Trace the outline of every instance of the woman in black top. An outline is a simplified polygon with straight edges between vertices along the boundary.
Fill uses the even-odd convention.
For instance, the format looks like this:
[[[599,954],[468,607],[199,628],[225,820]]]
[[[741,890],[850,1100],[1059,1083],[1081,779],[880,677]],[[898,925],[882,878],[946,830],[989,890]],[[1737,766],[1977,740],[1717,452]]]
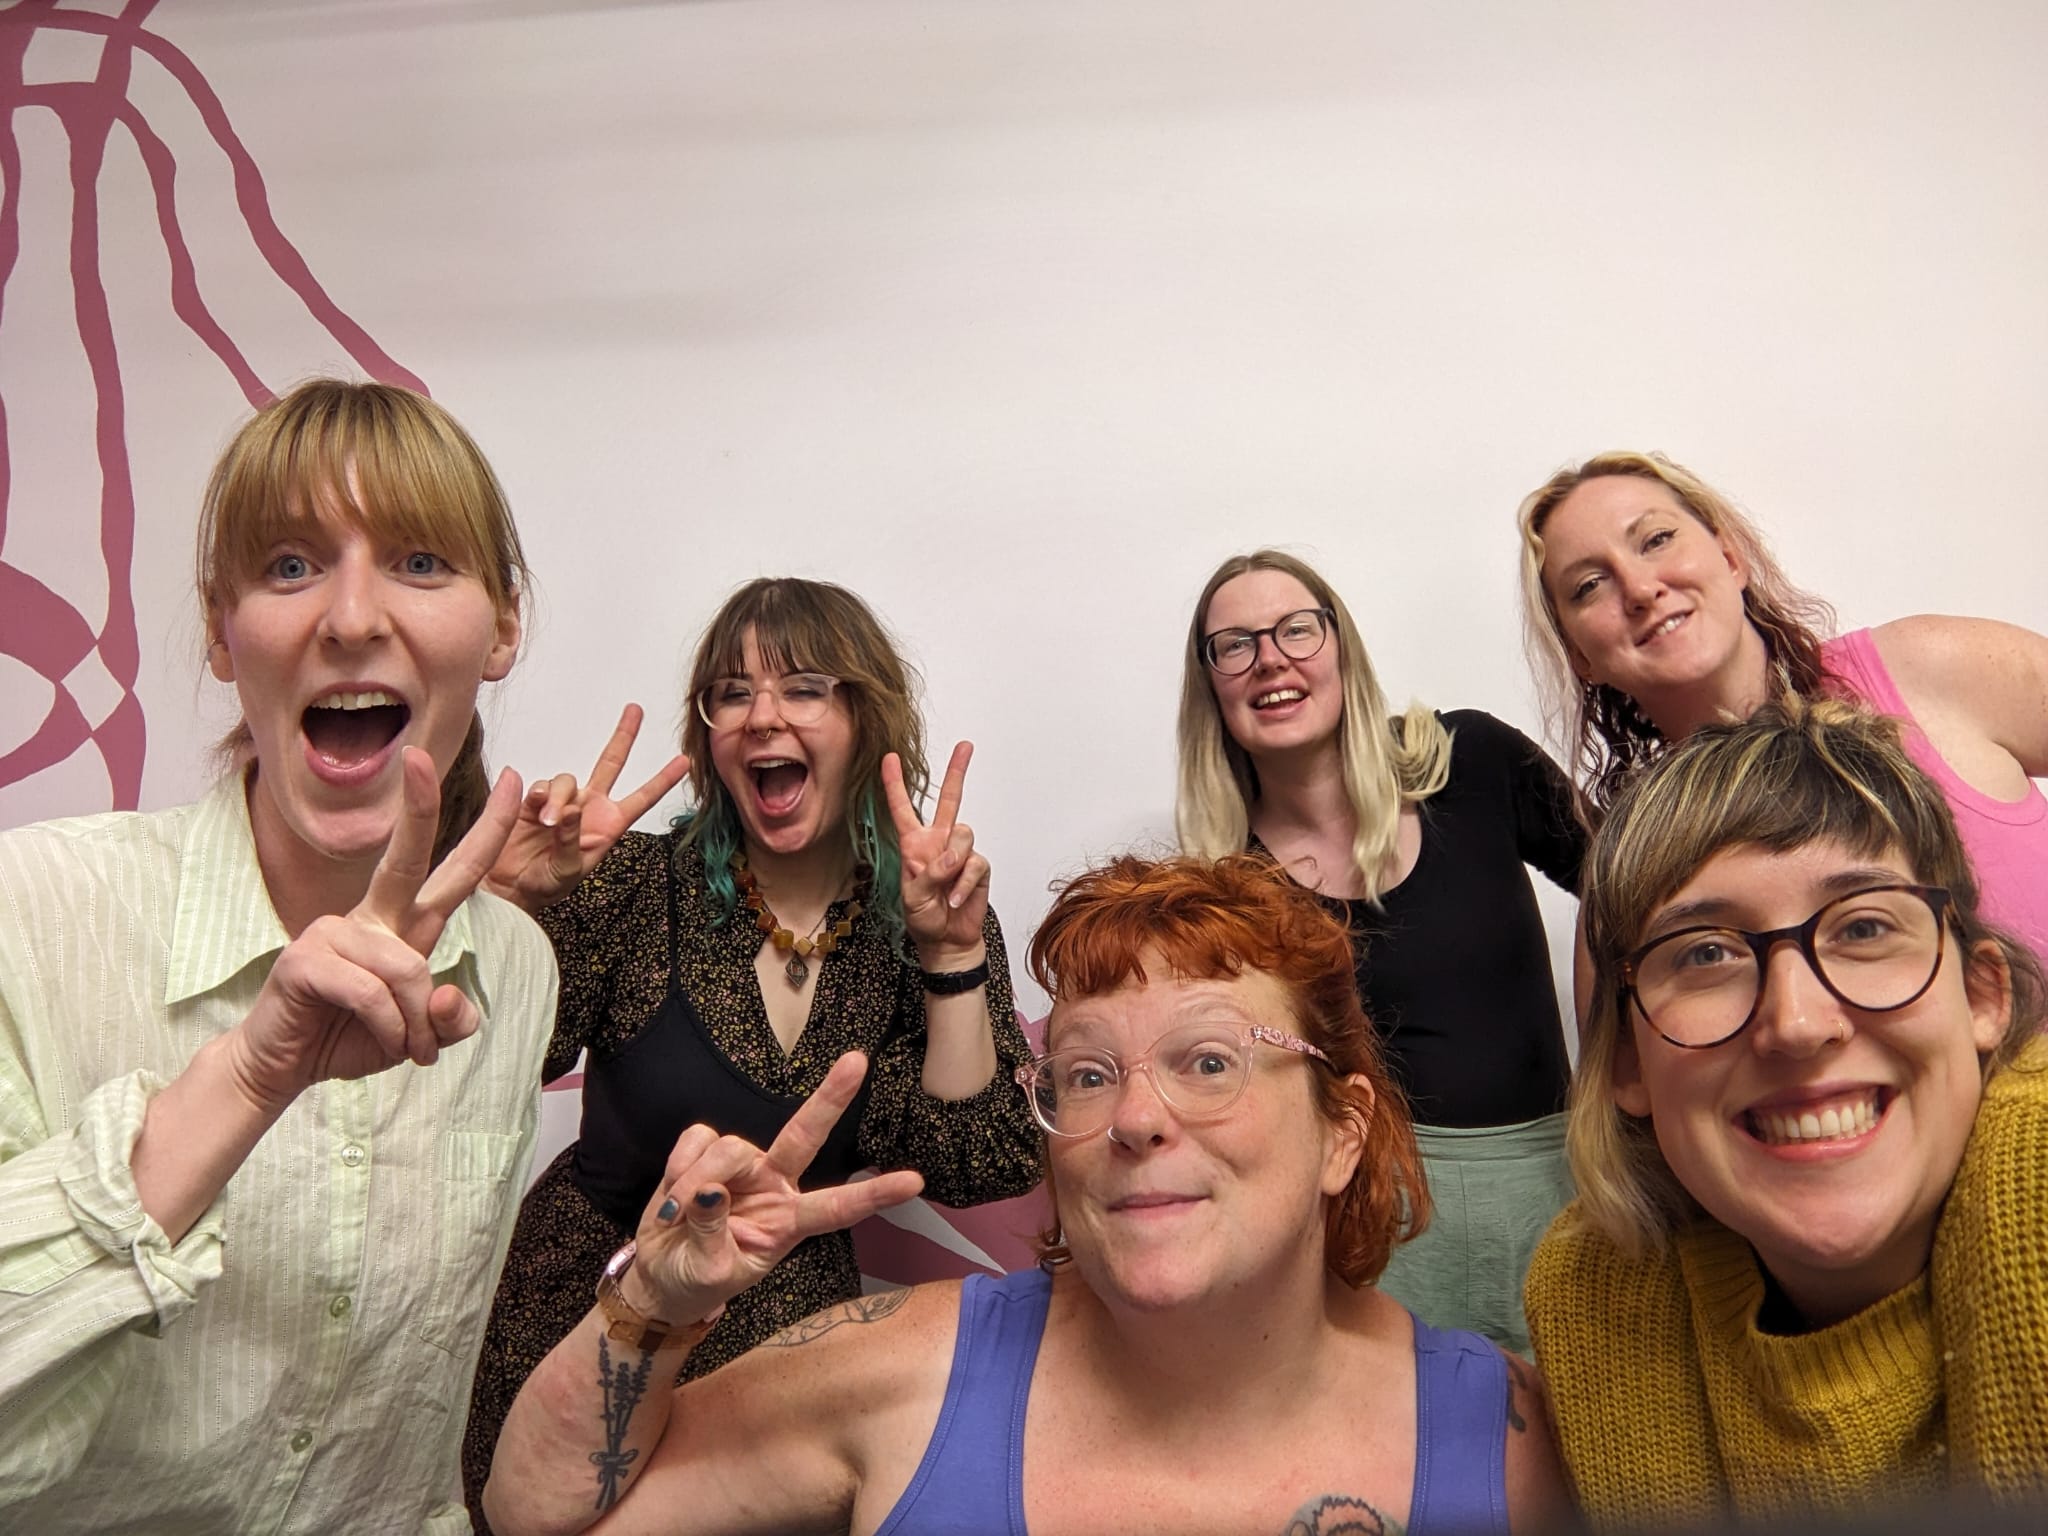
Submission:
[[[1477,710],[1439,716],[1417,705],[1392,721],[1361,640],[1341,600],[1310,566],[1275,550],[1227,560],[1211,577],[1196,606],[1186,658],[1179,728],[1178,830],[1185,850],[1210,858],[1248,847],[1268,853],[1346,922],[1353,936],[1359,993],[1413,1107],[1437,1216],[1427,1234],[1398,1251],[1380,1285],[1435,1326],[1475,1328],[1511,1348],[1527,1350],[1519,1289],[1533,1245],[1571,1193],[1563,1153],[1561,1114],[1569,1071],[1545,935],[1526,866],[1532,863],[1565,890],[1575,890],[1584,841],[1566,778],[1542,751],[1511,727]]]
[[[1023,1193],[1039,1178],[1039,1138],[1012,1071],[1030,1055],[1018,1026],[1000,930],[987,902],[988,866],[958,815],[970,747],[956,748],[929,826],[912,809],[929,781],[910,672],[872,612],[853,593],[827,583],[764,578],[739,589],[715,617],[696,651],[684,744],[699,792],[699,806],[668,835],[619,834],[681,777],[680,758],[631,797],[608,798],[639,721],[631,709],[586,786],[566,777],[535,787],[492,888],[532,909],[554,943],[563,976],[559,1018],[543,1075],[558,1078],[588,1049],[580,1136],[538,1180],[523,1205],[486,1335],[464,1448],[465,1490],[481,1531],[480,1496],[502,1421],[527,1374],[587,1311],[601,1270],[633,1233],[680,1131],[699,1122],[765,1145],[846,1050],[862,1050],[874,1065],[858,1099],[809,1170],[806,1184],[833,1185],[868,1165],[919,1171],[930,1199],[963,1206]],[[850,1235],[836,1231],[802,1243],[690,1353],[685,1375],[701,1375],[792,1323],[861,1289]]]

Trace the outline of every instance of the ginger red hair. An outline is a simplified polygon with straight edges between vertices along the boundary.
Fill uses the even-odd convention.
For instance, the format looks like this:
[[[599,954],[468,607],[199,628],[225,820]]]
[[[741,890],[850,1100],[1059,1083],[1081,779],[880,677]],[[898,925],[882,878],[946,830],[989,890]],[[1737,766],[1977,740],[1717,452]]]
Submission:
[[[1429,1215],[1429,1200],[1409,1110],[1386,1068],[1379,1042],[1357,996],[1350,938],[1313,896],[1267,859],[1241,853],[1212,862],[1186,856],[1152,861],[1125,855],[1075,878],[1058,895],[1029,947],[1029,971],[1055,1001],[1101,995],[1148,979],[1144,959],[1155,955],[1178,979],[1228,979],[1259,971],[1281,983],[1292,1005],[1294,1031],[1327,1053],[1331,1070],[1314,1072],[1319,1110],[1333,1126],[1359,1126],[1363,1148],[1354,1176],[1326,1212],[1325,1261],[1329,1270],[1352,1287],[1378,1279],[1397,1244],[1420,1233]],[[1056,1227],[1041,1239],[1045,1261],[1059,1264],[1069,1257]],[[1363,1076],[1371,1093],[1347,1078]]]

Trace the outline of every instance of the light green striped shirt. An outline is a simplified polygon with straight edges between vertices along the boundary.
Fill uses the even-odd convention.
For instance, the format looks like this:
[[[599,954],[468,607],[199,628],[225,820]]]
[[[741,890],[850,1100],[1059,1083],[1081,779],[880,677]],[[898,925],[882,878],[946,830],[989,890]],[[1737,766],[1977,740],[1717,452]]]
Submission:
[[[467,1532],[456,1472],[472,1369],[533,1146],[541,1059],[555,1013],[556,971],[545,937],[513,906],[479,894],[455,913],[429,960],[436,978],[460,983],[483,1012],[481,1030],[426,1069],[405,1064],[362,1081],[322,1083],[296,1100],[189,1233],[174,1246],[140,1207],[129,1161],[150,1094],[248,1013],[286,937],[263,885],[238,777],[194,805],[151,815],[114,812],[0,834],[0,1528],[32,1532]]]

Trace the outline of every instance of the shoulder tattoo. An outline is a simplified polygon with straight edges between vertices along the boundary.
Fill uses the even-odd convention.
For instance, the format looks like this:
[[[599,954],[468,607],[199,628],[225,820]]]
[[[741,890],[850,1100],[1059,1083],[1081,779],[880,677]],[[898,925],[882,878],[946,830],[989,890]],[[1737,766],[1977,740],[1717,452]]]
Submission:
[[[1507,1366],[1507,1397],[1506,1418],[1509,1428],[1517,1433],[1527,1433],[1528,1419],[1522,1408],[1522,1400],[1528,1400],[1533,1404],[1537,1391],[1533,1375],[1528,1365],[1515,1352],[1502,1350]]]
[[[1363,1499],[1346,1494],[1327,1494],[1312,1498],[1294,1512],[1282,1536],[1403,1536],[1405,1528],[1400,1522],[1389,1519]]]
[[[822,1311],[781,1331],[764,1342],[763,1347],[794,1347],[808,1343],[843,1325],[874,1323],[886,1318],[902,1306],[910,1294],[909,1288],[905,1287],[861,1296]]]

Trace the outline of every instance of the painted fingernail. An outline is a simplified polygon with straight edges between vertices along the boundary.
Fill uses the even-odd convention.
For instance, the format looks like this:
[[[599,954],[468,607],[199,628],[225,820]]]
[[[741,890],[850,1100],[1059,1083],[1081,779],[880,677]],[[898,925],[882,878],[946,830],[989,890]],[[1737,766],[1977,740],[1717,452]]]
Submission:
[[[696,1206],[701,1209],[706,1210],[712,1209],[720,1204],[722,1196],[718,1190],[707,1189],[697,1192],[693,1198]]]
[[[679,1213],[680,1208],[675,1198],[669,1197],[657,1211],[657,1221],[668,1222],[674,1220]]]

